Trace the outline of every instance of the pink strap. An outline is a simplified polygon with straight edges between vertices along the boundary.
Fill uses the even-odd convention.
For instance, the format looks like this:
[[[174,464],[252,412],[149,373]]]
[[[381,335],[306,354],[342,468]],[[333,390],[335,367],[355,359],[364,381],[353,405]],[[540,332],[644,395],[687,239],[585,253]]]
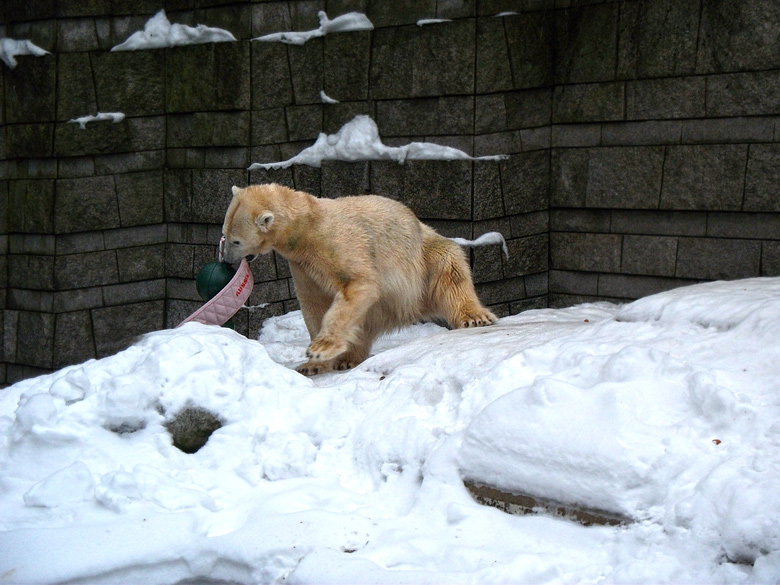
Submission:
[[[219,293],[179,324],[177,328],[191,321],[212,325],[221,325],[228,321],[246,302],[253,289],[254,281],[248,262],[243,258],[237,271],[231,280]]]

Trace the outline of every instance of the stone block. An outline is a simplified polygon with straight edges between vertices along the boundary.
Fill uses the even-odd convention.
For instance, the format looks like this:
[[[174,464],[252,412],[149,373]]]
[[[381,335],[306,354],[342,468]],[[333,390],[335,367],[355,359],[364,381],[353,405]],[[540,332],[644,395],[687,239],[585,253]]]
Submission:
[[[777,69],[780,65],[780,40],[776,32],[780,27],[780,6],[772,0],[756,0],[751,2],[706,2],[702,4],[702,11],[698,50],[697,71],[703,73],[748,70]]]
[[[166,122],[170,122],[171,117],[154,116],[156,117],[127,118],[117,124],[107,121],[88,123],[83,130],[76,123],[57,123],[54,133],[54,152],[57,157],[82,155],[160,150],[165,147],[165,138]]]
[[[249,184],[278,183],[295,189],[293,177],[293,170],[290,168],[282,169],[262,169],[254,170],[249,172]],[[264,159],[259,159],[266,163]],[[254,161],[258,159],[253,157]]]
[[[505,17],[497,22],[503,22],[509,51],[514,89],[538,88],[552,85],[554,81],[554,55],[555,19],[553,11],[523,13]]]
[[[752,240],[741,240],[702,238],[681,238],[679,241],[676,277],[711,280],[748,278],[758,276],[760,271],[761,242]]]
[[[771,142],[774,137],[774,118],[737,117],[735,118],[715,118],[700,120],[687,120],[682,122],[682,142],[698,144],[711,143],[717,144],[736,143]]]
[[[6,303],[9,309],[24,311],[30,311],[46,313],[51,313],[53,305],[54,293],[35,289],[31,290],[27,289],[24,290],[11,288],[7,290],[7,299]]]
[[[661,208],[679,210],[740,210],[742,205],[747,157],[747,145],[709,145],[705,146],[672,146],[668,147],[664,171],[663,187],[661,193]]]
[[[292,27],[289,9],[287,3],[271,2],[262,2],[258,3],[253,3],[251,21],[252,26],[251,35],[257,37],[282,31],[291,31]],[[279,43],[262,43],[268,45],[277,44]],[[258,46],[260,43],[251,43]]]
[[[186,244],[168,243],[165,250],[164,269],[165,277],[174,278],[190,279],[195,277],[193,266],[193,254],[194,246],[190,244]]]
[[[65,121],[87,115],[97,114],[98,108],[94,82],[94,77],[88,53],[65,53],[58,56],[57,81],[57,121]]]
[[[533,236],[508,240],[507,245],[509,252],[509,256],[504,265],[504,277],[508,278],[544,272],[548,270],[549,246],[549,238],[546,233]]]
[[[292,168],[293,174],[293,183],[295,189],[304,191],[315,196],[324,196],[325,192],[322,189],[322,177],[323,173],[322,169],[305,165],[297,165]]]
[[[550,212],[546,210],[512,216],[510,218],[510,237],[514,238],[537,234],[548,233],[550,230]]]
[[[780,179],[778,175],[780,167],[780,144],[751,144],[749,150],[743,210],[757,212],[780,212]]]
[[[169,297],[166,303],[166,310],[164,327],[171,328],[175,327],[186,318],[202,306],[202,302],[187,300],[173,299]]]
[[[284,108],[275,108],[251,112],[251,145],[261,145],[287,142],[289,139],[287,132],[286,116]]]
[[[319,104],[299,106],[291,106],[286,109],[287,127],[289,135],[289,140],[294,141],[315,140],[319,135],[323,128],[323,106]]]
[[[475,287],[479,298],[486,305],[490,306],[503,303],[520,300],[526,297],[524,277],[516,277],[497,281],[489,282],[477,284]]]
[[[706,110],[708,116],[737,116],[774,115],[780,113],[780,71],[758,71],[756,72],[727,74],[723,75],[713,75],[706,78]]]
[[[165,164],[165,152],[162,150],[150,150],[152,151],[132,152],[117,154],[111,154],[94,157],[95,174],[101,175],[110,174],[118,174],[157,170],[164,168]],[[59,178],[63,178],[60,172]]]
[[[87,232],[68,234],[63,234],[56,236],[56,254],[73,254],[77,253],[104,250],[105,247],[102,230],[97,232]]]
[[[473,258],[472,265],[472,280],[476,284],[501,280],[504,276],[503,265],[503,253],[499,247],[494,246],[488,247],[479,247],[465,253],[470,254]]]
[[[600,5],[581,6],[565,11],[557,11],[556,19],[555,83],[573,83],[607,81],[614,79],[615,73],[618,36],[618,4],[602,4]]]
[[[164,196],[162,171],[149,171],[149,172],[115,175],[116,191],[121,225],[124,227],[163,223],[163,204]]]
[[[166,87],[164,75],[165,68],[165,51],[149,51],[97,52],[90,55],[91,62],[95,75],[95,84],[98,102],[102,112],[121,112],[130,117],[136,116],[159,115],[165,113],[165,99]],[[190,87],[211,86],[216,83],[201,81],[208,78],[197,76],[197,82],[190,81]],[[168,70],[172,69],[169,62]]]
[[[520,138],[520,133],[516,131],[503,132],[474,137],[474,151],[473,155],[479,157],[485,156],[506,155],[520,152],[523,150]]]
[[[551,150],[551,170],[550,207],[584,207],[587,185],[590,154],[589,149],[556,149]]]
[[[626,119],[633,120],[673,119],[684,118],[699,118],[705,116],[705,93],[706,77],[678,77],[627,81],[626,86]]]
[[[703,212],[665,211],[655,210],[651,211],[635,210],[613,210],[611,214],[611,222],[610,231],[616,233],[667,236],[705,236],[707,231],[708,214]]]
[[[454,219],[471,220],[471,206],[472,166],[471,161],[435,161],[415,160],[404,163],[403,186],[403,194],[401,201],[407,205],[422,219]]]
[[[590,209],[552,209],[550,212],[550,230],[564,232],[592,232],[609,233],[612,220],[612,212],[608,210]]]
[[[8,253],[19,254],[54,255],[56,252],[56,239],[53,235],[45,234],[12,234],[9,236],[3,236],[0,240],[0,254],[4,255]]]
[[[621,6],[619,26],[618,69],[618,78],[672,77],[691,74],[695,72],[700,5],[698,0],[654,0],[649,2],[634,2]]]
[[[65,313],[103,307],[103,293],[101,287],[92,287],[90,288],[82,288],[66,291],[59,291],[54,293],[53,310],[55,314]]]
[[[58,38],[57,47],[59,53],[82,52],[95,51],[99,50],[97,35],[94,20],[90,18],[72,18],[70,19],[62,19],[58,22],[57,33]]]
[[[116,255],[115,251],[103,251],[64,256],[56,256],[54,264],[54,273],[56,290],[62,290],[100,286],[119,282]]]
[[[584,147],[597,146],[601,144],[602,132],[602,124],[557,124],[552,126],[551,141],[552,148],[565,147]]]
[[[598,293],[601,298],[605,297],[617,300],[633,300],[682,286],[694,284],[694,281],[659,277],[607,274],[599,275]]]
[[[240,186],[246,184],[246,171],[230,169],[193,171],[192,216],[193,221],[222,225],[226,211],[232,198],[231,188],[235,185]]]
[[[158,280],[145,280],[137,282],[106,286],[102,289],[105,306],[122,306],[134,303],[164,299],[166,296],[166,282],[163,278]]]
[[[371,33],[367,31],[361,31],[348,34],[337,34],[327,35],[324,40],[324,54],[323,89],[328,96],[339,101],[354,101],[367,99],[369,94],[368,81],[371,50]]]
[[[166,112],[171,113],[223,110],[246,110],[250,108],[250,58],[248,42],[226,42],[222,43],[210,43],[165,49],[165,96]],[[230,74],[230,80],[220,81],[228,70]]]
[[[272,302],[276,302],[290,299],[292,296],[288,279],[281,279],[256,283],[247,305],[255,305]]]
[[[587,273],[570,271],[554,270],[549,270],[549,292],[558,293],[594,296],[598,294],[598,285],[599,275],[594,273]]]
[[[3,317],[2,324],[3,324],[2,337],[2,354],[4,357],[4,361],[15,362],[16,360],[18,340],[18,330],[19,312],[11,310],[4,310],[0,313]]]
[[[321,103],[320,92],[323,88],[324,63],[323,48],[323,38],[316,38],[300,46],[288,45],[287,48],[294,101],[298,105]]]
[[[98,358],[106,357],[124,349],[131,345],[138,336],[163,328],[164,324],[164,301],[160,300],[91,310],[96,352]]]
[[[569,123],[615,121],[624,119],[625,89],[624,82],[606,82],[604,83],[593,83],[559,86],[555,87],[553,98],[553,110],[552,119],[554,123]]]
[[[369,162],[351,162],[335,161],[323,161],[321,169],[321,193],[323,197],[332,198],[351,195],[360,195],[369,193]]]
[[[192,206],[192,171],[188,170],[180,170],[166,170],[164,176],[164,217],[166,222],[180,222],[191,221],[192,217],[191,204]]]
[[[473,219],[477,221],[504,216],[505,214],[500,173],[498,163],[486,161],[474,161],[474,170]]]
[[[762,242],[761,263],[761,276],[780,276],[780,242],[774,241],[767,241]]]
[[[670,277],[675,275],[675,271],[677,248],[677,238],[671,237],[647,236],[627,236],[623,238],[622,260],[621,269],[623,273]]]
[[[554,232],[550,234],[550,268],[556,270],[570,270],[592,272],[603,272],[620,273],[622,236],[609,234],[559,233]]]
[[[324,127],[323,131],[328,134],[334,134],[345,124],[358,115],[367,115],[376,120],[377,116],[375,110],[375,106],[373,101],[361,101],[359,102],[353,102],[333,104],[328,104],[324,109]]]
[[[780,214],[772,213],[744,213],[722,212],[708,212],[707,236],[712,237],[776,240],[780,240]]]
[[[245,169],[250,165],[249,156],[249,148],[242,147],[240,148],[213,148],[205,150],[204,168],[235,168]]]
[[[50,123],[14,124],[5,126],[5,138],[4,151],[14,158],[44,158],[52,156],[52,147],[55,125]]]
[[[664,164],[664,149],[660,147],[591,148],[588,164],[586,194],[586,206],[591,207],[641,209],[653,209],[658,207]]]
[[[553,92],[551,88],[543,88],[509,92],[504,95],[508,129],[521,129],[549,125],[552,118],[552,100]]]
[[[91,318],[89,311],[75,311],[56,315],[56,326],[54,335],[53,368],[61,368],[68,365],[80,363],[96,357]]]
[[[41,368],[53,368],[53,363],[55,315],[48,313],[25,311],[19,311],[18,315],[16,356],[15,363]]]
[[[373,33],[373,41],[369,85],[371,99],[399,99],[412,97],[413,69],[413,61],[410,54],[413,46],[414,36],[420,29],[409,27],[377,28]]]
[[[73,178],[91,176],[95,175],[95,167],[93,157],[73,157],[71,158],[61,158],[58,162],[58,178]]]
[[[650,121],[606,123],[601,125],[601,144],[605,146],[628,146],[674,144],[680,143],[681,137],[685,142],[684,130],[686,122],[671,121]]]
[[[366,15],[375,27],[397,27],[400,25],[413,24],[422,19],[433,18],[436,13],[436,0],[397,0],[393,2],[367,2],[366,9]]]
[[[64,233],[89,231],[119,227],[120,223],[119,211],[113,177],[108,176],[65,179],[56,181],[55,231],[59,234]]]
[[[164,244],[118,249],[116,255],[120,282],[160,279],[166,277],[165,268],[166,248]]]
[[[476,61],[476,93],[482,94],[513,89],[512,71],[507,40],[504,25],[501,19],[491,18],[479,18],[476,23],[477,28]]]
[[[287,55],[287,48],[284,44],[272,42],[251,42],[252,53],[251,88],[252,109],[257,110],[283,107],[294,103],[290,67]]]
[[[248,147],[250,136],[250,114],[247,110],[237,112],[202,112],[187,114],[168,115],[166,119],[167,123],[167,136],[166,143],[168,147]]]
[[[376,120],[382,136],[413,136],[425,135],[430,136],[452,134],[469,134],[473,132],[474,124],[474,103],[471,97],[455,96],[457,97],[425,98],[410,100],[391,100],[378,102]]]
[[[532,152],[532,151],[548,149],[551,147],[551,130],[550,126],[537,128],[520,130],[520,135],[523,152]]]
[[[514,155],[499,164],[504,202],[504,208],[507,214],[512,215],[547,209],[550,201],[550,157],[546,151],[540,151]]]
[[[115,229],[104,231],[104,238],[106,249],[115,249],[127,247],[141,246],[164,243],[167,241],[167,226],[163,224],[154,225]]]
[[[34,233],[51,233],[54,229],[55,194],[54,181],[48,180],[10,180],[8,184],[8,227],[11,232]]]
[[[0,95],[0,103],[5,100],[5,109],[4,118],[0,118],[9,124],[50,122],[55,120],[56,113],[55,100],[57,96],[57,62],[56,57],[50,55],[28,59],[15,69],[8,69],[4,64],[3,81],[0,90],[4,86],[4,95]]]

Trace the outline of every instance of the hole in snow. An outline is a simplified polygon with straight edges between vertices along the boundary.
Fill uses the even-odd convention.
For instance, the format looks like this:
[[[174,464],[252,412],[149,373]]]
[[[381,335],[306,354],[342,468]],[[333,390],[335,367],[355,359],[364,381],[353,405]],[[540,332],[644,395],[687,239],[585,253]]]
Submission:
[[[170,420],[165,425],[173,440],[174,446],[185,453],[191,454],[196,452],[204,446],[213,432],[222,427],[222,423],[214,414],[201,408],[191,407],[180,411]]]

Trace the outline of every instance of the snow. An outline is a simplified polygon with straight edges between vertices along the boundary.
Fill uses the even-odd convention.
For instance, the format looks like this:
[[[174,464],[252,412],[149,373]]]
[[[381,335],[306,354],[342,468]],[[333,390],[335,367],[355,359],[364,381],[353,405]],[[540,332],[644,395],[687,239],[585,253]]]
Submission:
[[[267,42],[280,42],[295,45],[302,45],[311,39],[321,37],[331,33],[364,31],[373,30],[374,26],[365,14],[354,12],[347,13],[330,20],[324,10],[317,13],[320,24],[319,28],[310,31],[300,32],[286,32],[274,33],[255,38],[251,40]]]
[[[320,168],[322,160],[360,161],[365,160],[393,160],[399,163],[409,160],[499,160],[506,159],[504,155],[473,158],[459,149],[427,142],[413,142],[400,147],[390,147],[383,144],[375,121],[367,115],[358,115],[340,129],[337,133],[329,135],[321,133],[314,144],[287,161],[267,163],[253,163],[247,170],[287,168],[297,163]]]
[[[79,124],[80,129],[86,129],[86,124],[91,122],[100,121],[112,121],[113,123],[117,123],[123,121],[125,117],[125,114],[120,112],[104,113],[99,112],[95,115],[88,115],[69,120],[69,123],[75,123]]]
[[[780,578],[780,346],[780,277],[697,285],[666,292],[622,306],[605,303],[524,312],[486,328],[449,331],[433,323],[421,324],[379,338],[369,359],[354,370],[305,378],[290,368],[303,361],[308,337],[299,311],[268,320],[256,342],[224,328],[196,324],[152,333],[121,353],[19,383],[0,392],[0,576],[9,583],[178,583],[182,582],[299,583],[776,583]],[[464,479],[563,503],[619,513],[633,520],[624,526],[585,526],[547,514],[514,516],[477,504],[463,486]],[[177,450],[163,424],[183,408],[194,406],[210,411],[224,422],[201,450],[189,456]]]
[[[37,46],[29,40],[18,40],[7,38],[0,38],[0,58],[10,69],[14,69],[17,65],[16,56],[25,55],[42,56],[51,53]]]
[[[421,27],[434,24],[439,24],[443,23],[452,22],[452,19],[421,19],[416,22],[417,26]]]
[[[223,29],[205,26],[200,24],[195,27],[178,24],[171,24],[164,10],[160,10],[157,14],[148,20],[143,31],[138,31],[132,34],[127,40],[111,49],[111,51],[128,51],[141,50],[207,43],[236,41],[235,37],[230,32]]]
[[[322,103],[327,104],[335,104],[339,103],[339,101],[332,98],[327,95],[324,91],[325,90],[321,90],[320,93],[320,98]]]
[[[468,239],[454,237],[449,239],[462,246],[472,247],[476,247],[492,245],[501,245],[504,255],[508,260],[509,254],[508,249],[504,237],[498,232],[488,232],[473,240],[466,240]]]

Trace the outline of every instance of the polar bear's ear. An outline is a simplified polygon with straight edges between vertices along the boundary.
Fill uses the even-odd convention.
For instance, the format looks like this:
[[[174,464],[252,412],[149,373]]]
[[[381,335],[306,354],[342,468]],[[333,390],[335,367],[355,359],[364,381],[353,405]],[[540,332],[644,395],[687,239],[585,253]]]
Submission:
[[[234,196],[238,195],[241,191],[241,189],[239,187],[235,186],[232,187],[232,192],[233,196]]]
[[[261,215],[256,218],[256,223],[261,232],[267,232],[274,220],[274,215],[270,211],[266,211]]]

